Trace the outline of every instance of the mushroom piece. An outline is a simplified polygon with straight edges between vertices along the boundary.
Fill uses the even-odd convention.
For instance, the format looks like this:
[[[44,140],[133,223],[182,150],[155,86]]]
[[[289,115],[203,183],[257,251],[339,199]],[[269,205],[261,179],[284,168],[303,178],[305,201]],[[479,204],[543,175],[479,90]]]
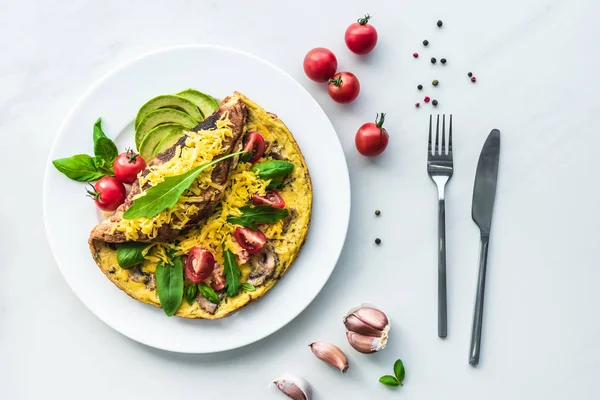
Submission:
[[[249,276],[248,283],[249,283],[256,287],[263,285],[265,280],[271,277],[275,271],[275,267],[277,262],[277,255],[269,246],[265,246],[261,251],[252,257],[250,261],[252,268]]]

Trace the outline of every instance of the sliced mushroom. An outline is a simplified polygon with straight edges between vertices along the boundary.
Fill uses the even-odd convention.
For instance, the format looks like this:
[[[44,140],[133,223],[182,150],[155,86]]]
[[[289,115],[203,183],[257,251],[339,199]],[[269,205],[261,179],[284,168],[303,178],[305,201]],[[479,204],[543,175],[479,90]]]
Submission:
[[[256,287],[261,286],[269,278],[273,276],[278,259],[277,254],[267,245],[258,253],[252,257],[250,261],[252,268],[249,277],[248,282]]]
[[[205,298],[200,294],[198,294],[196,300],[199,306],[204,310],[211,314],[215,313],[218,307],[218,305],[211,302]]]
[[[281,153],[278,144],[278,142],[274,141],[267,155],[272,157],[273,159],[280,160],[284,160],[285,158]]]
[[[131,269],[130,268],[129,277],[130,279],[137,283],[142,283],[146,284],[149,282],[151,275],[143,271],[142,270],[141,266],[137,266]]]
[[[283,220],[282,231],[285,233],[287,230],[292,220],[298,216],[298,215],[297,211],[293,208],[291,208],[290,210],[289,208],[289,213],[287,217]]]

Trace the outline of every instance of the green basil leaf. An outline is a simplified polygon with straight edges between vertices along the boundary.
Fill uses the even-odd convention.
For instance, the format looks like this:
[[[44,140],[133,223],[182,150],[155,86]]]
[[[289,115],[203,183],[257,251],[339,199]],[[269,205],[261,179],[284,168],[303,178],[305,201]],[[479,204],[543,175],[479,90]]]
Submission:
[[[240,156],[240,161],[243,162],[247,162],[252,158],[254,153],[250,151],[246,152],[244,152],[246,153]]]
[[[99,138],[106,137],[101,127],[102,119],[100,118],[98,118],[94,125],[93,132],[93,138],[94,144]]]
[[[227,294],[229,297],[233,297],[238,294],[241,287],[241,283],[239,278],[241,274],[241,272],[238,266],[233,253],[229,250],[224,250],[224,272],[226,280]]]
[[[174,206],[184,191],[189,188],[199,174],[210,166],[228,158],[241,154],[243,152],[237,152],[219,158],[210,162],[197,167],[181,175],[169,177],[165,177],[164,181],[146,190],[144,195],[136,199],[123,215],[123,219],[132,219],[144,217],[151,218],[163,211]]]
[[[104,173],[99,170],[96,165],[93,157],[85,154],[79,154],[71,157],[54,160],[52,162],[55,167],[69,178],[81,182],[88,182],[95,181],[104,176]]]
[[[240,208],[242,215],[240,216],[230,216],[227,220],[229,223],[248,227],[254,230],[257,230],[256,224],[268,223],[271,224],[287,217],[289,213],[287,209],[283,209],[275,208],[269,205],[260,205],[256,206],[244,206]]]
[[[186,299],[188,303],[188,304],[192,305],[196,299],[198,288],[195,283],[186,287]]]
[[[286,176],[294,170],[294,166],[291,162],[279,160],[271,160],[256,165],[252,167],[251,171],[255,173],[258,177],[264,180],[273,180],[277,186],[281,184]]]
[[[252,292],[256,290],[255,286],[247,282],[245,282],[241,284],[241,288],[249,292]]]
[[[94,125],[93,133],[94,145],[94,153],[97,158],[105,161],[106,165],[103,164],[103,169],[111,174],[113,173],[112,165],[114,161],[118,155],[118,150],[114,142],[104,134],[101,125],[101,118],[99,118]]]
[[[177,257],[173,259],[173,266],[164,265],[162,261],[157,264],[156,271],[156,286],[157,292],[161,306],[167,316],[171,316],[175,314],[183,299],[184,284],[183,275],[183,266],[181,257]]]
[[[206,283],[202,282],[198,284],[198,289],[203,297],[207,299],[209,301],[214,304],[219,304],[219,298],[215,291],[209,286]]]
[[[394,373],[397,379],[400,383],[402,386],[402,381],[404,380],[405,376],[405,369],[403,363],[401,359],[399,359],[395,362],[394,367]]]
[[[137,265],[143,263],[144,259],[142,252],[148,245],[147,243],[128,242],[120,244],[117,250],[117,262],[121,268],[130,268]]]
[[[384,375],[386,376],[382,376],[379,380],[379,382],[387,386],[389,386],[396,387],[401,385],[401,384],[396,378],[396,377],[389,375]]]

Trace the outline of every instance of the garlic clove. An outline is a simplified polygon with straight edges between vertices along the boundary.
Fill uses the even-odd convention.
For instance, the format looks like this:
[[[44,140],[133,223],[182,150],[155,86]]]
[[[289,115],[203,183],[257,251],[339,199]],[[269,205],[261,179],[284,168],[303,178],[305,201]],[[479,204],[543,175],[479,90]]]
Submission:
[[[373,327],[362,320],[354,314],[350,314],[344,318],[344,324],[347,330],[353,332],[368,336],[377,337],[382,335],[383,331]]]
[[[310,400],[312,396],[312,390],[308,382],[304,379],[298,376],[293,375],[289,374],[285,374],[280,377],[276,379],[272,382],[279,390],[290,398],[294,400]]]
[[[332,344],[327,343],[323,342],[315,342],[310,345],[311,350],[316,357],[329,364],[339,369],[342,373],[346,373],[349,367],[347,358],[340,348]]]
[[[366,324],[372,327],[381,331],[385,330],[389,325],[389,320],[385,313],[378,309],[374,307],[370,306],[360,306],[349,311],[348,316],[353,315],[362,321]]]
[[[387,331],[384,331],[381,337],[373,337],[362,335],[358,333],[347,331],[346,334],[348,340],[351,346],[356,350],[362,353],[366,354],[370,354],[381,350],[385,348],[387,343],[388,336]]]

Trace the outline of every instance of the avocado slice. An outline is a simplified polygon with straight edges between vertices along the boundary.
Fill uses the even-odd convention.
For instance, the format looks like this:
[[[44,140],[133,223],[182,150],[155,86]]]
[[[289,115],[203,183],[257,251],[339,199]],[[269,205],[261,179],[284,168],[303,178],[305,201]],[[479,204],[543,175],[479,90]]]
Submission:
[[[186,129],[191,129],[197,125],[196,121],[186,113],[173,109],[166,108],[153,111],[146,115],[136,130],[135,137],[136,148],[140,149],[141,144],[146,136],[151,130],[160,125],[169,123],[173,123],[181,125]]]
[[[212,97],[208,95],[191,88],[178,93],[176,94],[179,96],[185,98],[189,100],[195,104],[200,110],[205,118],[215,112],[219,107],[217,100]]]
[[[172,123],[168,123],[166,124],[160,125],[149,131],[143,140],[139,148],[139,152],[143,159],[148,163],[155,155],[155,150],[161,141],[170,135],[174,135],[180,138],[184,129],[185,129],[183,125]]]
[[[154,157],[170,148],[184,135],[183,131],[173,131],[163,137],[159,144],[155,147],[153,156]]]
[[[140,109],[136,117],[135,124],[136,129],[144,118],[151,112],[163,108],[170,108],[177,109],[186,113],[196,121],[200,123],[203,119],[203,116],[196,104],[188,99],[177,95],[162,95],[154,98],[145,103]]]

